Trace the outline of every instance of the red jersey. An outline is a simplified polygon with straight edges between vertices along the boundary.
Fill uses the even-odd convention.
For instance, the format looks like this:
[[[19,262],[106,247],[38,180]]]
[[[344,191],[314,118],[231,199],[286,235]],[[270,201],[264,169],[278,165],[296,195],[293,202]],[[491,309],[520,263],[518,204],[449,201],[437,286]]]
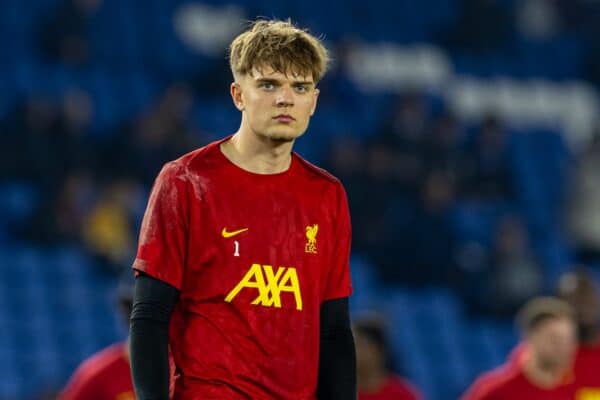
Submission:
[[[60,400],[134,400],[134,394],[129,362],[127,355],[125,343],[118,343],[107,348],[94,355],[82,363],[76,371],[59,397]]]
[[[390,375],[386,380],[382,387],[378,391],[370,393],[359,391],[358,396],[358,400],[419,400],[423,398],[420,394],[410,383],[398,376]]]
[[[265,175],[248,172],[231,163],[220,150],[220,144],[227,138],[194,151],[164,166],[155,182],[141,228],[138,252],[133,268],[142,271],[179,289],[180,297],[171,317],[169,339],[177,370],[175,399],[315,399],[318,372],[320,304],[325,300],[350,296],[351,290],[349,270],[350,224],[345,190],[337,179],[294,154],[289,169],[282,173]]]
[[[575,397],[575,386],[573,380],[569,379],[563,383],[559,384],[552,388],[543,388],[536,385],[524,374],[522,367],[518,367],[513,363],[509,363],[483,375],[475,381],[475,382],[463,396],[460,400],[581,400]]]
[[[596,343],[595,345],[583,345],[579,347],[576,358],[574,370],[575,370],[575,377],[578,388],[578,395],[577,400],[600,399],[600,343]]]
[[[593,345],[581,345],[578,349],[576,356],[573,370],[574,374],[574,385],[576,388],[576,395],[575,399],[579,400],[596,399],[600,399],[600,342]],[[519,367],[518,366],[525,355],[527,351],[525,343],[519,343],[516,348],[512,351],[507,364]]]

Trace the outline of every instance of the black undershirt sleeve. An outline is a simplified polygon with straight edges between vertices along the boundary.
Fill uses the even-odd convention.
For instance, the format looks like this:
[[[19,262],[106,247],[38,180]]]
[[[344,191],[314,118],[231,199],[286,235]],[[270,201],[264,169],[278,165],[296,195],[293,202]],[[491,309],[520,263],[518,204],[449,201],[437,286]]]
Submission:
[[[130,322],[130,357],[132,376],[137,400],[168,400],[170,371],[168,353],[168,330],[170,317],[179,294],[177,289],[161,281],[140,272],[135,282],[133,306]]]
[[[320,351],[317,396],[318,400],[353,400],[357,399],[356,378],[356,365],[354,339],[352,334],[349,315],[348,298],[340,298],[326,301],[322,303],[320,313]]]

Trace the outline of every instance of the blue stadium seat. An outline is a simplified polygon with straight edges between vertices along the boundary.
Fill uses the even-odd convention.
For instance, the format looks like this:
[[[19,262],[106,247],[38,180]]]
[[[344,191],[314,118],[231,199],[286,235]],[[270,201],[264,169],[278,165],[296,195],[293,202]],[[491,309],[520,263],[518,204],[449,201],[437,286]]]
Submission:
[[[377,276],[375,274],[375,266],[369,262],[367,258],[354,254],[351,258],[350,262],[352,278],[353,294],[350,298],[350,310],[353,315],[359,316],[363,313],[378,309],[381,292],[381,288],[379,284]]]
[[[459,241],[467,242],[472,241],[476,242],[486,247],[491,245],[496,227],[503,216],[510,214],[514,211],[514,207],[508,203],[503,201],[487,201],[465,200],[458,203],[453,212],[452,219],[453,229]]]
[[[35,188],[28,184],[23,182],[14,181],[0,184],[0,225],[14,226],[25,222],[32,214],[38,202],[39,198],[38,194]]]

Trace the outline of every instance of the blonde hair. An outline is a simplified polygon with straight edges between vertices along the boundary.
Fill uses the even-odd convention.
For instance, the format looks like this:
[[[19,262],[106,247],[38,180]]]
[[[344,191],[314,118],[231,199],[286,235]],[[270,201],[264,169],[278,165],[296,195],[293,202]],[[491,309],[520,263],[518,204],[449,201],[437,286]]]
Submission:
[[[537,297],[530,300],[519,310],[517,317],[517,323],[522,333],[527,335],[537,328],[542,323],[551,319],[568,319],[574,322],[575,318],[574,309],[566,302],[557,297]]]
[[[326,72],[329,61],[328,52],[320,40],[308,32],[293,25],[290,20],[285,21],[275,20],[258,20],[250,24],[249,29],[237,36],[232,42],[229,49],[229,56],[230,66],[234,77],[251,73],[253,69],[260,70],[265,67],[270,67],[274,70],[285,74],[290,73],[297,76],[312,76],[316,84]]]

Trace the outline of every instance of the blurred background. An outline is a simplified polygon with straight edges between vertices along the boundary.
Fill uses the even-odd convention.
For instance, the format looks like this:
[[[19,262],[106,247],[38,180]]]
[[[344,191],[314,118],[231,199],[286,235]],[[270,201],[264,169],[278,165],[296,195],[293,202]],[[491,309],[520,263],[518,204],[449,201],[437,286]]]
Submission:
[[[374,0],[281,2],[264,0],[198,1],[160,0],[0,0],[0,344],[0,399],[40,399],[60,389],[80,362],[103,347],[126,337],[126,327],[118,313],[116,296],[119,276],[133,261],[140,221],[154,177],[164,163],[238,129],[240,117],[227,94],[231,79],[225,47],[248,21],[258,16],[288,18],[322,36],[333,54],[333,68],[321,83],[320,102],[307,134],[297,142],[297,152],[339,176],[348,192],[354,227],[352,265],[355,292],[351,304],[354,317],[375,311],[385,318],[395,370],[412,381],[428,399],[454,399],[483,371],[503,362],[518,340],[512,320],[516,309],[534,295],[552,293],[560,275],[578,266],[588,267],[597,278],[600,270],[600,128],[597,110],[600,76],[600,2],[592,0]]]

